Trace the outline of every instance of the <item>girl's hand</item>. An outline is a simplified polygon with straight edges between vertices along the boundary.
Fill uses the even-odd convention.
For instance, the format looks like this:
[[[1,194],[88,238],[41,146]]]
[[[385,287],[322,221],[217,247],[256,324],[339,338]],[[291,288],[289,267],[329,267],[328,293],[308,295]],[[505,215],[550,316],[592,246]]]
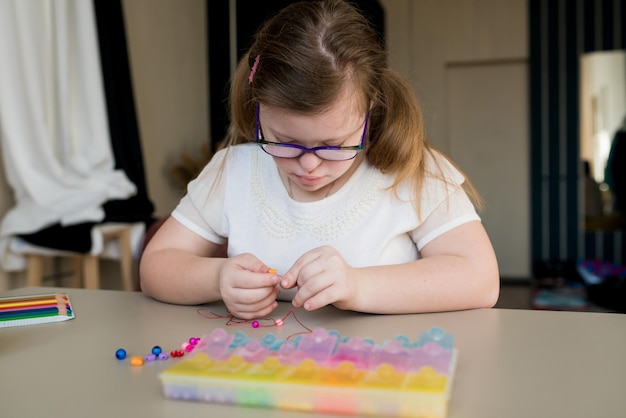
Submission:
[[[294,264],[282,277],[281,286],[287,290],[297,285],[298,290],[292,302],[295,307],[303,307],[307,310],[314,310],[332,304],[341,309],[347,309],[351,300],[356,294],[355,276],[357,270],[349,266],[337,250],[329,246],[322,246],[309,251],[300,257]]]
[[[280,290],[275,286],[281,278],[274,273],[268,273],[268,267],[251,254],[241,254],[226,259],[218,275],[220,294],[229,312],[236,317],[243,319],[261,318],[272,312],[277,306],[276,299]]]

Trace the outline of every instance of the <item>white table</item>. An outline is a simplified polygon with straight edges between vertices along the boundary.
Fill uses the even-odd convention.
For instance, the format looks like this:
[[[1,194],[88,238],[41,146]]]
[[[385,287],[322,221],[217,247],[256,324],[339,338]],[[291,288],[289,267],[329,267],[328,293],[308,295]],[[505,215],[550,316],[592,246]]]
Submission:
[[[125,348],[129,355],[146,355],[155,344],[170,352],[191,337],[199,337],[216,328],[223,328],[229,332],[243,331],[252,336],[261,336],[270,331],[282,338],[303,330],[291,316],[281,328],[252,328],[248,325],[226,326],[226,319],[205,319],[197,313],[198,307],[169,305],[149,299],[137,292],[51,288],[24,288],[0,293],[1,296],[34,294],[59,291],[69,293],[77,318],[64,322],[0,329],[0,416],[4,418],[55,417],[74,418],[122,417],[126,418],[191,417],[308,417],[314,414],[170,400],[163,397],[158,374],[177,360],[149,363],[137,368],[115,358],[117,348]],[[413,339],[433,327],[440,327],[454,335],[459,354],[448,417],[453,418],[467,417],[522,418],[534,417],[605,418],[626,417],[626,314],[508,310],[498,309],[412,315],[370,315],[325,308],[315,312],[296,311],[298,319],[309,328],[322,327],[339,331],[344,336],[370,337],[379,343],[401,334]],[[278,318],[288,312],[291,305],[283,302],[274,316]],[[226,312],[221,302],[204,306],[216,312]]]

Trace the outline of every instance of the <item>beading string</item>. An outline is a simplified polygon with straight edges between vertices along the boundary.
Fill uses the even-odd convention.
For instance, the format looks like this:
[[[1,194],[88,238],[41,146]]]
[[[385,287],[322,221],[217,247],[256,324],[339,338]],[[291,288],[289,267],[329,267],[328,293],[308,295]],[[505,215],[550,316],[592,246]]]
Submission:
[[[238,318],[227,312],[226,314],[222,315],[205,308],[197,308],[197,313],[201,316],[208,319],[227,319],[225,326],[230,326],[248,324],[252,325],[254,321],[259,325],[255,328],[265,328],[282,326],[289,316],[293,316],[294,319],[305,331],[300,332],[290,335],[286,338],[288,340],[299,335],[310,333],[313,331],[301,322],[297,317],[295,312],[297,308],[290,309],[282,318],[276,319],[271,317],[252,320],[247,320]]]

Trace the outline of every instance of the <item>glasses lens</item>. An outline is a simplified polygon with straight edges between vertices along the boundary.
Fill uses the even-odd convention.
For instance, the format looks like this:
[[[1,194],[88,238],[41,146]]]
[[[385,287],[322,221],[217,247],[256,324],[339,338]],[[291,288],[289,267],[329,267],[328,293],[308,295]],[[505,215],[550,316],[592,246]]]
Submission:
[[[294,146],[290,146],[287,144],[266,144],[260,144],[262,148],[266,153],[275,157],[284,158],[298,158],[305,152],[310,152]],[[317,157],[324,160],[337,161],[343,161],[355,158],[359,150],[329,149],[316,149],[314,152]]]
[[[321,149],[314,152],[320,158],[325,160],[338,161],[349,160],[355,158],[358,152],[357,150],[351,150]]]
[[[273,156],[281,158],[294,158],[299,157],[303,152],[299,149],[283,145],[261,144],[264,151]]]

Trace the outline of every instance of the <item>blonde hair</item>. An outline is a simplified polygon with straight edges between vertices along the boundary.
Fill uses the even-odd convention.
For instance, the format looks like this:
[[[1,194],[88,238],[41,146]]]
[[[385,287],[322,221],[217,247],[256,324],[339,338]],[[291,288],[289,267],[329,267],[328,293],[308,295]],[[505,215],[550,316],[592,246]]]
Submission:
[[[426,174],[425,155],[434,151],[425,136],[421,111],[416,97],[407,81],[386,66],[386,55],[381,42],[368,20],[352,6],[344,0],[324,0],[320,1],[303,1],[289,5],[264,24],[256,35],[250,48],[240,61],[231,81],[230,100],[231,122],[224,145],[230,146],[255,140],[255,108],[260,103],[304,114],[323,113],[347,87],[355,92],[358,105],[363,106],[363,113],[370,111],[370,125],[365,151],[367,160],[371,165],[385,173],[395,173],[395,179],[392,189],[395,193],[399,184],[411,180],[419,197]],[[481,199],[470,181],[466,179],[462,186],[478,209],[482,206]],[[446,180],[440,169],[439,178]]]

